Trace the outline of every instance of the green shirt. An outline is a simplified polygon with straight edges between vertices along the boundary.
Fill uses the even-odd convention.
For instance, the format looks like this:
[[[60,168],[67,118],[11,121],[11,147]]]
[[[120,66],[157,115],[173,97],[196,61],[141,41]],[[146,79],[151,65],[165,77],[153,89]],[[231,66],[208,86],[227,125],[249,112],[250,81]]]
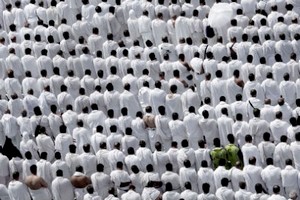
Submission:
[[[225,159],[226,161],[226,150],[224,148],[220,147],[217,147],[213,149],[210,153],[210,154],[213,164],[214,169],[215,169],[219,166],[219,162],[221,159]]]
[[[239,154],[240,149],[235,145],[233,144],[229,144],[225,146],[226,153],[227,159],[227,164],[228,166],[226,167],[230,168],[234,166],[235,166],[236,162],[240,161]]]

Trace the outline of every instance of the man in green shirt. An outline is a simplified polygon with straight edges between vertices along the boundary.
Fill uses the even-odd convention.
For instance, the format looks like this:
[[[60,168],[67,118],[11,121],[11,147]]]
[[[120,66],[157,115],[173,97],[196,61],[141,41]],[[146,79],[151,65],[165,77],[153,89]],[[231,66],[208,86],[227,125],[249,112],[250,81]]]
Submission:
[[[233,135],[234,134],[228,134],[227,137],[229,144],[225,146],[227,161],[227,163],[226,168],[229,169],[234,166],[238,162],[242,162],[242,159],[243,161],[241,150],[233,143],[235,143],[235,139]]]
[[[214,169],[216,169],[219,165],[219,161],[222,159],[228,160],[226,158],[226,151],[222,146],[221,148],[220,140],[219,138],[215,138],[213,142],[214,142],[215,149],[214,147],[210,153],[210,154],[213,164]]]

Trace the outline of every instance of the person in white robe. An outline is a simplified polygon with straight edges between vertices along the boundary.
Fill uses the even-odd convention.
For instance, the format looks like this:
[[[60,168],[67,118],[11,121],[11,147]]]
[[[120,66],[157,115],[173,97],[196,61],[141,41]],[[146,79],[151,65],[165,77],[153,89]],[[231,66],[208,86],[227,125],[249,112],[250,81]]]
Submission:
[[[146,148],[146,144],[145,141],[140,141],[140,146],[137,150],[136,152],[136,156],[140,159],[141,167],[141,171],[146,171],[146,166],[149,164],[153,164],[153,159],[151,150],[147,147]]]
[[[290,60],[290,56],[293,52],[293,47],[290,41],[286,40],[286,36],[283,34],[279,35],[280,39],[275,45],[275,49],[276,53],[280,54],[282,58],[282,61],[285,63],[289,61]]]
[[[216,189],[214,176],[214,172],[210,167],[209,168],[206,160],[204,160],[201,162],[201,166],[198,171],[198,189],[199,193],[204,192],[202,188],[202,186],[205,182],[210,184],[211,188],[210,190],[212,194],[213,193],[217,190]]]
[[[228,112],[227,108],[222,108],[221,110],[222,114],[221,117],[219,117],[217,121],[219,132],[221,144],[225,146],[229,143],[227,139],[227,135],[231,133],[232,133],[232,126],[234,123],[233,119],[229,117],[228,116]]]
[[[12,94],[14,95],[11,95],[11,100],[10,98],[7,104],[8,110],[10,110],[12,116],[17,117],[17,118],[21,116],[21,113],[24,109],[22,98],[21,100],[16,94]]]
[[[61,170],[57,170],[56,173],[56,178],[53,180],[52,185],[52,192],[54,199],[61,200],[71,199],[74,198],[74,194],[73,187],[69,179],[63,177],[63,171]]]
[[[108,29],[106,20],[105,20],[104,16],[106,13],[104,8],[98,5],[98,6],[95,7],[95,12],[93,16],[92,15],[92,20],[91,20],[93,25],[95,26],[93,27],[104,27],[102,28],[101,29],[100,34],[102,37],[106,37],[109,32]]]
[[[198,200],[206,200],[204,199],[211,200],[217,200],[217,197],[212,192],[210,189],[210,187],[211,187],[209,183],[205,183],[200,187],[202,187],[203,193],[202,193],[198,195]]]
[[[68,91],[68,90],[67,86],[63,84],[62,86],[61,84],[60,91],[61,91],[57,96],[57,103],[59,107],[61,112],[63,113],[67,111],[66,110],[67,105],[71,105],[74,106],[74,99]]]
[[[257,91],[256,92],[255,98],[256,96],[262,103],[264,100],[264,94],[263,89],[259,82],[258,83],[255,79],[255,75],[251,73],[248,78],[249,78],[249,81],[246,82],[244,86],[243,93],[243,97],[244,101],[248,100],[251,96],[251,91],[253,90]]]
[[[90,101],[89,96],[87,96],[84,88],[80,88],[79,91],[79,96],[75,99],[74,104],[74,109],[78,114],[81,113],[84,108],[90,109]]]
[[[262,87],[264,91],[265,99],[269,99],[271,103],[271,105],[276,105],[276,103],[280,96],[280,90],[278,85],[274,79],[273,81],[273,74],[269,72],[267,75],[266,79],[262,82]]]
[[[289,121],[292,116],[292,112],[293,112],[291,107],[290,107],[288,103],[286,103],[284,98],[279,98],[277,102],[278,103],[275,107],[274,105],[274,110],[275,114],[277,112],[281,112],[282,114],[282,120],[283,120],[287,122],[289,122]]]
[[[188,114],[185,116],[183,121],[186,127],[187,132],[191,146],[195,151],[198,147],[198,141],[203,139],[203,134],[199,125],[200,116],[195,114],[195,109],[192,105],[190,108],[189,106],[189,114]]]
[[[157,18],[153,20],[152,20],[151,24],[151,28],[155,44],[156,44],[156,46],[160,45],[162,42],[162,38],[164,38],[168,36],[167,23],[163,20],[163,16],[164,17],[162,13],[157,13]]]
[[[120,107],[123,108],[125,107],[128,108],[128,115],[133,118],[136,116],[137,112],[141,111],[141,107],[140,104],[137,99],[131,91],[131,85],[128,83],[127,82],[124,86],[124,91],[120,94],[119,99],[120,97]]]
[[[289,70],[287,66],[286,67],[286,63],[284,63],[281,55],[280,54],[276,54],[275,57],[275,61],[276,61],[272,67],[273,74],[274,76],[274,80],[278,83],[276,84],[280,84],[280,83],[283,79],[283,74],[288,73],[289,73]]]
[[[94,173],[96,172],[96,164],[97,166],[96,156],[92,153],[90,148],[90,144],[85,144],[83,147],[83,151],[84,151],[81,155],[80,153],[79,160],[80,162],[82,167],[83,167],[85,175],[89,177]]]
[[[27,48],[26,50],[25,48],[25,54],[22,58],[21,60],[24,70],[25,71],[29,71],[31,73],[32,77],[37,78],[39,77],[38,71],[37,60],[34,56],[31,55],[31,49]]]
[[[178,146],[181,147],[181,142],[186,139],[188,139],[188,137],[184,123],[178,118],[178,114],[177,113],[173,113],[172,115],[172,119],[174,119],[169,122],[169,126],[171,131],[172,136],[172,140],[177,142]]]
[[[258,149],[260,153],[262,161],[262,164],[264,168],[266,165],[266,159],[275,157],[274,156],[275,146],[275,144],[270,141],[270,133],[267,132],[263,134],[263,137],[264,141],[260,142],[258,145]]]
[[[266,161],[267,167],[264,168],[261,172],[262,179],[266,185],[268,193],[272,193],[273,189],[274,186],[277,185],[282,188],[281,171],[282,170],[278,167],[275,167],[273,164],[273,160],[272,158],[268,158]],[[283,192],[282,190],[280,194],[283,194],[284,190]]]
[[[46,86],[39,97],[39,105],[41,109],[42,110],[44,115],[48,115],[51,113],[50,106],[52,105],[56,105],[57,107],[57,99],[54,94],[50,92],[50,85]]]
[[[117,162],[116,169],[117,170],[113,170],[110,175],[111,176],[111,180],[117,188],[118,196],[120,196],[126,192],[129,188],[129,186],[131,182],[130,178],[128,174],[123,168],[123,163],[121,162]]]
[[[262,137],[265,132],[270,132],[269,125],[269,124],[267,121],[260,118],[260,110],[258,109],[254,109],[253,113],[254,117],[249,121],[250,134],[253,138],[254,144],[258,145],[259,142],[262,141]]]
[[[55,138],[55,150],[58,150],[62,155],[63,160],[65,160],[65,157],[66,155],[69,151],[69,147],[72,143],[73,145],[73,139],[71,135],[69,134],[67,134],[67,127],[65,125],[61,125],[59,128],[59,133]]]
[[[185,185],[185,190],[181,192],[180,196],[181,200],[183,198],[187,200],[197,199],[197,193],[193,191],[192,190],[192,186],[190,182],[186,182]]]
[[[289,105],[291,108],[295,108],[296,98],[296,86],[295,82],[291,81],[290,80],[290,76],[289,74],[285,74],[283,75],[284,79],[279,85],[279,88],[282,96]]]
[[[282,170],[285,166],[285,160],[288,159],[293,159],[293,153],[292,153],[290,145],[287,142],[287,138],[286,136],[282,136],[281,138],[281,142],[277,144],[274,151],[274,155],[273,160],[274,160],[274,164],[276,167],[280,167]]]
[[[280,194],[281,188],[280,190],[280,186],[276,185],[273,187],[273,194],[267,199],[270,200],[274,200],[272,199],[277,200],[286,200],[286,198]]]
[[[20,128],[17,121],[17,118],[11,115],[9,110],[7,110],[5,114],[2,117],[1,122],[3,126],[3,131],[6,137],[10,138],[11,139],[14,146],[18,148],[20,147],[21,137]]]
[[[87,194],[85,194],[83,200],[101,200],[101,198],[98,194],[94,189],[93,186],[90,185],[86,187]]]
[[[264,188],[265,185],[263,181],[261,176],[262,168],[262,167],[254,165],[256,164],[256,160],[255,157],[252,157],[248,159],[249,163],[249,164],[244,167],[243,169],[245,180],[247,186],[247,190],[253,193],[255,192],[255,185],[258,183],[262,184]]]
[[[162,174],[161,179],[162,183],[167,187],[168,183],[171,183],[173,187],[173,190],[177,192],[180,192],[181,190],[179,175],[177,173],[173,172],[173,165],[171,163],[167,163],[169,164],[166,164],[165,169],[166,167],[166,171]]]
[[[74,99],[78,96],[80,87],[80,79],[78,77],[74,76],[74,72],[73,70],[69,70],[68,72],[68,76],[64,79],[64,83],[67,87],[68,88],[68,92],[73,98]]]
[[[77,125],[78,127],[73,129],[73,133],[72,134],[75,141],[77,147],[77,151],[79,154],[83,153],[83,149],[82,147],[87,144],[89,144],[91,143],[90,138],[91,134],[89,130],[86,128],[84,128],[84,124],[82,120],[78,120]]]
[[[10,174],[9,169],[10,171],[9,166],[9,160],[6,155],[3,155],[3,149],[1,145],[0,150],[0,159],[1,163],[0,180],[1,184],[6,185],[8,184],[9,180],[9,176]]]
[[[131,121],[128,125],[128,127],[125,127],[124,134],[123,138],[121,140],[121,144],[123,151],[123,153],[124,151],[126,155],[128,153],[126,153],[129,147],[133,148],[136,151],[138,149],[139,145],[139,141],[136,137],[132,135],[132,130],[129,126],[131,125]]]
[[[29,90],[33,90],[33,93],[35,97],[39,97],[40,94],[37,82],[37,79],[32,77],[30,72],[28,71],[26,72],[25,73],[26,77],[23,79],[22,84],[22,88],[24,93],[28,93]]]
[[[190,189],[194,192],[198,192],[198,179],[197,174],[194,168],[192,167],[191,166],[191,162],[190,164],[189,160],[185,160],[184,163],[184,167],[181,167],[179,171],[179,180],[181,187],[182,191],[184,191],[185,187],[185,185],[188,181],[191,185],[191,187]]]
[[[236,116],[236,120],[232,126],[232,133],[235,137],[239,146],[242,147],[245,143],[245,138],[246,134],[249,132],[249,124],[245,121],[243,121],[243,115],[240,113],[239,112]]]
[[[143,200],[144,199],[154,200],[158,198],[161,198],[161,192],[157,189],[154,187],[154,185],[152,181],[149,181],[145,188],[143,190],[141,195]]]
[[[54,67],[56,68],[53,68],[53,73],[55,74],[51,76],[49,80],[50,80],[50,84],[51,92],[57,97],[61,90],[61,88],[64,83],[64,77],[60,75],[60,71],[58,67]]]
[[[165,165],[169,163],[169,158],[168,154],[164,151],[162,151],[162,144],[160,142],[156,142],[155,147],[156,150],[154,151],[152,156],[154,164],[155,171],[157,171],[160,176],[162,175],[165,170]]]
[[[234,195],[235,195],[232,189],[229,188],[229,182],[228,178],[222,178],[221,183],[222,186],[221,187],[217,189],[216,193],[216,197],[221,200],[231,199],[235,199]]]
[[[187,19],[186,14],[184,11],[181,11],[180,16],[177,17],[174,24],[176,37],[176,42],[179,42],[180,39],[185,38],[191,37],[192,31],[193,31],[191,26],[190,25],[188,21],[188,17]]]
[[[240,71],[236,70],[233,72],[233,76],[229,79],[227,81],[226,88],[228,93],[227,98],[229,103],[234,103],[238,94],[242,94],[244,84],[242,80],[238,77],[240,76]],[[233,116],[235,116],[234,114],[233,112]]]
[[[242,163],[240,162],[238,162],[230,169],[229,174],[230,174],[231,186],[234,192],[238,191],[240,187],[239,183],[241,182],[245,182],[244,174],[242,168]]]
[[[177,191],[173,190],[173,186],[172,183],[168,182],[166,184],[166,188],[164,194],[163,192],[162,199],[165,200],[173,200],[171,199],[176,200],[174,199],[178,200],[180,199],[180,195]]]
[[[33,200],[37,200],[41,198],[49,200],[51,199],[51,192],[49,191],[47,183],[46,183],[42,177],[37,176],[37,169],[36,165],[32,165],[30,168],[31,175],[27,176],[25,180],[25,183],[29,188],[30,193]]]
[[[223,112],[222,114],[222,109],[227,109],[227,114],[229,118],[233,118],[231,111],[231,107],[230,106],[226,101],[226,97],[222,96],[221,96],[219,100],[219,103],[215,106],[215,110],[214,108],[216,118],[218,119],[222,116]]]
[[[69,145],[69,151],[66,155],[64,159],[65,160],[68,167],[69,167],[70,171],[71,174],[75,172],[75,168],[80,165],[79,160],[79,156],[80,155],[76,154],[76,146],[74,144],[70,144],[72,145]]]
[[[280,141],[281,136],[287,136],[287,130],[289,126],[289,125],[286,121],[282,120],[282,113],[283,112],[280,111],[276,112],[275,117],[275,118],[277,118],[270,123],[270,128],[275,144],[279,143]]]
[[[282,186],[284,190],[283,192],[286,195],[290,194],[293,190],[294,192],[295,190],[296,194],[299,194],[298,181],[298,171],[291,165],[293,165],[293,161],[291,159],[287,159],[286,162],[286,167],[281,170],[281,172]]]
[[[144,44],[147,40],[154,41],[153,38],[151,26],[151,20],[148,15],[149,15],[148,11],[144,10],[146,11],[143,11],[143,15],[138,18],[139,31],[141,35],[144,42]]]
[[[45,152],[41,152],[40,156],[40,160],[36,162],[37,168],[37,175],[43,178],[45,181],[49,186],[51,189],[51,182],[53,181],[53,177],[51,171],[51,164],[48,160],[47,162],[47,153]]]
[[[235,192],[235,200],[237,200],[250,199],[250,197],[252,193],[246,190],[246,183],[244,182],[240,182],[239,184],[240,188],[239,190]]]
[[[293,158],[295,163],[295,167],[298,171],[300,168],[300,163],[298,158],[297,157],[297,153],[299,152],[300,148],[299,142],[300,140],[300,134],[299,132],[295,134],[295,140],[297,140],[291,143],[291,148],[290,146],[293,156]]]
[[[245,142],[247,143],[242,146],[241,150],[243,154],[244,166],[249,165],[249,159],[251,158],[255,158],[255,164],[256,162],[257,166],[261,166],[261,160],[259,151],[257,147],[253,144],[252,143],[252,136],[250,135],[246,135],[245,138]]]
[[[216,78],[211,81],[211,93],[212,103],[215,107],[220,101],[220,97],[223,96],[225,97],[226,95],[226,80],[222,79],[223,74],[221,70],[217,70],[215,74]]]
[[[299,128],[300,128],[297,123],[297,121],[295,117],[291,117],[290,120],[290,124],[291,124],[287,130],[287,136],[289,140],[289,141],[294,142],[295,140],[295,135],[298,131],[299,133]]]
[[[39,150],[39,152],[47,152],[47,159],[48,161],[52,161],[54,157],[54,153],[55,149],[54,143],[50,136],[48,136],[43,128],[39,128],[39,134],[36,136],[37,146]]]
[[[104,168],[103,164],[98,164],[97,167],[97,172],[93,173],[91,176],[91,178],[92,184],[94,188],[98,193],[101,197],[105,197],[108,196],[108,192],[111,187],[112,187],[112,183],[110,179],[109,175],[108,175],[103,172]]]
[[[91,71],[89,70],[85,70],[85,76],[83,76],[83,78],[81,80],[81,87],[85,89],[87,96],[88,96],[94,91],[95,85],[94,78],[91,77]]]
[[[120,116],[120,108],[119,95],[120,95],[118,91],[114,90],[114,85],[113,87],[112,83],[108,83],[106,87],[107,91],[104,92],[104,102],[107,108],[107,110],[112,109],[113,109],[116,118]]]
[[[8,79],[7,77],[4,81],[5,92],[6,91],[8,98],[12,97],[11,96],[11,95],[16,94],[19,96],[22,96],[21,89],[21,85],[17,78],[14,78],[14,72],[12,71],[8,71]]]
[[[31,199],[27,186],[18,179],[20,179],[20,175],[17,171],[13,173],[12,177],[13,179],[9,182],[8,187],[8,192],[10,199],[16,200],[17,199],[29,200]]]
[[[181,96],[182,102],[183,110],[185,114],[185,115],[189,113],[189,111],[188,111],[190,107],[194,107],[196,111],[200,106],[201,102],[200,103],[200,98],[198,94],[195,90],[195,88],[194,86],[190,86],[184,93],[183,92]]]
[[[203,135],[209,149],[213,147],[213,140],[220,137],[219,133],[218,124],[216,120],[212,118],[209,118],[210,116],[208,111],[206,110],[205,109],[202,113],[203,119],[202,117],[199,121],[199,124],[202,130]]]
[[[73,111],[72,106],[73,105],[67,105],[66,110],[67,111],[62,114],[62,119],[64,123],[67,127],[68,133],[72,135],[73,137],[73,130],[76,128],[77,124],[77,117],[78,117],[76,112]]]
[[[177,94],[177,86],[175,85],[171,85],[170,88],[170,92],[166,97],[166,112],[168,117],[171,117],[173,113],[177,113],[179,115],[179,119],[183,119],[183,113],[182,106],[181,95],[179,94]]]

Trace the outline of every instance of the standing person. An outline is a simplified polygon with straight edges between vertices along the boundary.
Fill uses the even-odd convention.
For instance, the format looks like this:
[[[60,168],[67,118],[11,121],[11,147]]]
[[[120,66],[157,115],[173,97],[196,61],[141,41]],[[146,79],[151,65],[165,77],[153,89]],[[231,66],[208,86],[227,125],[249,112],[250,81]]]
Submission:
[[[26,177],[25,179],[25,183],[29,189],[31,196],[33,200],[42,200],[40,199],[47,200],[51,200],[51,194],[48,188],[48,186],[44,179],[38,176],[37,175],[37,167],[36,165],[32,165],[30,168],[30,170],[32,174]]]
[[[67,200],[74,199],[74,194],[73,187],[69,179],[65,178],[63,178],[63,171],[59,169],[59,170],[56,171],[56,178],[53,180],[52,185],[52,193],[55,200]]]
[[[0,169],[1,169],[0,172],[0,184],[6,185],[8,183],[9,177],[9,161],[7,157],[8,156],[3,155],[3,149],[1,145],[0,147],[0,164],[1,162]]]
[[[291,143],[291,144],[290,148],[293,155],[293,157],[295,164],[295,168],[298,170],[300,170],[300,160],[298,154],[299,156],[300,148],[300,132],[299,132],[295,134],[295,137],[296,141]]]
[[[85,175],[83,169],[83,167],[79,165],[79,166],[76,167],[76,171],[72,176],[70,180],[72,185],[73,185],[75,191],[76,199],[79,200],[83,200],[83,198],[85,194],[85,190],[86,186],[87,186],[92,183],[91,182],[90,178]]]
[[[19,180],[20,176],[19,172],[14,172],[12,176],[13,178],[13,180],[9,183],[8,187],[8,191],[9,195],[12,200],[31,200],[30,193],[29,195],[28,189],[25,184],[20,181]]]
[[[210,153],[210,157],[211,156],[213,164],[213,168],[216,169],[219,165],[219,161],[222,159],[226,160],[226,151],[222,146],[221,148],[220,140],[219,138],[215,138],[213,141],[215,148],[214,147]]]

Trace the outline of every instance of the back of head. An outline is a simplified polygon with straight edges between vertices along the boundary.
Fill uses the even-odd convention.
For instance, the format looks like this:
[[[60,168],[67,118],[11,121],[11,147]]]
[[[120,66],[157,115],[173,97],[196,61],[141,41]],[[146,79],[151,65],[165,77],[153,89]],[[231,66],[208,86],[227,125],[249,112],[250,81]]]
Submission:
[[[30,172],[34,175],[38,174],[37,173],[37,166],[35,165],[31,165],[30,168]]]
[[[210,184],[208,183],[203,183],[202,185],[202,189],[204,193],[204,194],[208,194],[210,190]]]
[[[221,180],[221,184],[223,187],[227,187],[229,183],[229,180],[226,178],[222,178]]]
[[[214,138],[213,143],[215,147],[220,147],[221,146],[220,139],[218,138]]]
[[[280,186],[276,185],[274,185],[273,188],[273,193],[278,194],[280,193]]]
[[[248,133],[245,137],[245,141],[248,143],[252,143],[252,136],[249,134]]]
[[[239,182],[239,187],[242,189],[246,189],[246,184],[243,180],[242,182]]]

